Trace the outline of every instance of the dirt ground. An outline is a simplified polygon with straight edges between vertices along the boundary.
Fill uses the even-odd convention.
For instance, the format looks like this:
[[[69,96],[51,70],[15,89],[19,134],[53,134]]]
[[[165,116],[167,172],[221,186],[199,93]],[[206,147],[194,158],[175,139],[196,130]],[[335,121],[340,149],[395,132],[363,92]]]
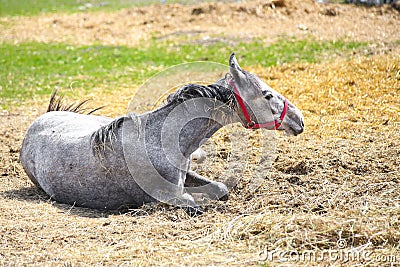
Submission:
[[[338,40],[366,41],[378,44],[389,43],[400,39],[400,13],[389,6],[377,7],[365,7],[359,6],[327,4],[321,5],[312,0],[300,1],[291,1],[271,0],[269,1],[245,1],[238,3],[206,3],[194,6],[167,5],[126,9],[118,12],[89,14],[83,13],[69,15],[60,14],[41,16],[30,18],[0,18],[0,41],[16,43],[29,41],[52,42],[64,42],[74,44],[89,44],[100,43],[106,45],[144,45],[149,38],[169,38],[179,36],[207,38],[223,37],[241,41],[256,37],[261,38],[266,42],[273,42],[280,38],[287,36],[294,36],[299,38],[311,36],[317,40]]]
[[[226,5],[212,3],[193,6],[168,5],[161,7],[134,8],[112,13],[61,15],[48,15],[31,18],[2,18],[12,25],[2,24],[0,40],[4,42],[22,42],[31,40],[51,42],[58,41],[79,44],[97,43],[134,45],[153,36],[189,35],[231,36],[242,39],[260,37],[269,42],[285,36],[307,37],[312,36],[317,39],[367,41],[376,45],[370,47],[370,53],[318,64],[286,64],[278,67],[251,69],[299,107],[305,116],[306,131],[298,137],[289,137],[277,133],[276,148],[272,168],[253,189],[251,172],[238,178],[239,182],[233,190],[229,201],[212,203],[205,208],[205,215],[191,219],[183,211],[163,205],[150,205],[121,215],[74,207],[54,202],[30,183],[18,160],[20,147],[26,129],[35,118],[45,110],[42,101],[0,113],[0,235],[0,265],[67,266],[105,265],[200,266],[300,265],[305,266],[323,265],[342,266],[351,264],[342,260],[328,257],[321,261],[297,261],[281,262],[268,260],[271,251],[337,250],[370,251],[371,256],[351,263],[377,266],[388,265],[388,260],[380,262],[374,258],[392,255],[400,262],[400,95],[400,57],[398,51],[400,13],[387,7],[358,7],[347,5],[317,5],[310,1],[274,1],[287,3],[285,7],[271,8],[270,1],[250,1]],[[130,90],[125,89],[111,96],[124,104],[110,107],[103,112],[108,115],[124,114]],[[203,174],[214,179],[221,179],[223,172],[216,164]],[[208,156],[220,163],[221,151],[216,151]],[[110,94],[103,94],[95,100],[100,103],[109,100]]]

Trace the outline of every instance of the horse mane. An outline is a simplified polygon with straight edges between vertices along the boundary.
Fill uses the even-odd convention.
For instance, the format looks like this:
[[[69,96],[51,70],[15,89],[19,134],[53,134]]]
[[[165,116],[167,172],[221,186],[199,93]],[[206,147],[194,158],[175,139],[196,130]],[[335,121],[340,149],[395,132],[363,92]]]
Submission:
[[[190,99],[203,97],[217,100],[227,104],[230,108],[236,103],[232,91],[220,84],[203,85],[195,84],[189,84],[182,87],[175,92],[168,96],[166,106],[182,103]],[[112,145],[113,140],[117,130],[119,129],[126,119],[132,119],[135,124],[139,124],[136,114],[130,113],[129,116],[122,116],[101,127],[92,134],[91,139],[91,146],[95,155],[100,156],[108,146]],[[79,109],[88,101],[84,101],[67,108],[74,110]]]
[[[86,108],[85,106],[90,100],[91,99],[87,99],[79,102],[78,103],[66,104],[64,100],[64,97],[58,94],[58,90],[54,90],[54,91],[51,96],[49,104],[46,112],[59,111],[64,111],[77,113],[90,115],[99,110],[105,107],[103,106],[96,108]]]
[[[105,107],[103,106],[96,108],[86,108],[85,106],[91,99],[87,99],[76,103],[69,104],[65,104],[64,97],[58,94],[58,90],[56,90],[52,93],[47,111],[47,112],[58,111],[64,111],[77,113],[82,114],[90,115],[99,110]],[[123,123],[124,117],[120,117],[108,124],[101,127],[92,134],[91,139],[91,144],[94,152],[100,152],[101,147],[105,148],[106,144],[112,142],[112,138],[114,134],[116,129]]]
[[[233,94],[231,90],[218,83],[207,85],[192,84],[188,84],[182,87],[175,92],[168,96],[167,101],[167,105],[176,104],[182,103],[190,99],[199,98],[203,97],[217,100],[226,104],[232,108],[235,103],[235,99]]]
[[[93,133],[90,139],[91,141],[91,146],[94,154],[100,156],[102,151],[104,152],[106,147],[109,145],[112,145],[113,139],[115,135],[115,133],[120,127],[127,118],[126,116],[121,116],[123,117],[119,117],[111,122],[101,127]]]

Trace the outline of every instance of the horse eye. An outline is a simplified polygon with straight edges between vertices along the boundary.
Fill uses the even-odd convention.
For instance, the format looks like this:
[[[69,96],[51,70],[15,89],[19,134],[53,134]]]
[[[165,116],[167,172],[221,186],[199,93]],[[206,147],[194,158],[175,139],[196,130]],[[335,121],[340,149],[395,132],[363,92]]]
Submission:
[[[263,96],[268,100],[269,100],[273,97],[272,93],[271,93],[267,91],[263,91]]]

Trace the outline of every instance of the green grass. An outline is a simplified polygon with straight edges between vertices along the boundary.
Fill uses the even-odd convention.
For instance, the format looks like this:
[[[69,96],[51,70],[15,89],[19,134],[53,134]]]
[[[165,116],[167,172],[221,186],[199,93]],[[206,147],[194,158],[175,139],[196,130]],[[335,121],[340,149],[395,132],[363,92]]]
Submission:
[[[118,85],[138,85],[155,73],[167,67],[185,62],[202,61],[206,60],[226,64],[231,52],[235,51],[242,66],[272,66],[280,63],[291,62],[317,62],[332,54],[349,52],[367,45],[363,43],[331,42],[319,42],[303,40],[283,40],[267,46],[260,41],[256,41],[249,43],[239,43],[230,48],[224,43],[218,43],[208,46],[188,44],[177,44],[170,42],[158,42],[153,39],[147,47],[137,48],[106,46],[72,46],[64,44],[53,44],[29,43],[17,45],[7,44],[0,44],[0,106],[7,108],[11,103],[20,102],[38,95],[49,94],[56,88],[69,88],[72,82],[74,88],[84,88],[88,90],[95,87],[101,86],[110,90],[118,89]]]
[[[41,13],[78,12],[84,11],[113,10],[135,6],[141,6],[153,4],[159,4],[163,2],[160,0],[147,0],[143,1],[137,0],[28,0],[24,1],[20,0],[0,0],[0,16],[32,15],[36,15]],[[190,0],[166,0],[165,3],[193,3],[198,1]]]
[[[160,1],[154,0],[141,1],[137,0],[66,0],[29,0],[25,1],[17,0],[0,0],[0,16],[30,15],[34,15],[42,13],[67,12],[78,12],[88,10],[114,10],[134,6],[139,6],[149,4],[160,3]]]

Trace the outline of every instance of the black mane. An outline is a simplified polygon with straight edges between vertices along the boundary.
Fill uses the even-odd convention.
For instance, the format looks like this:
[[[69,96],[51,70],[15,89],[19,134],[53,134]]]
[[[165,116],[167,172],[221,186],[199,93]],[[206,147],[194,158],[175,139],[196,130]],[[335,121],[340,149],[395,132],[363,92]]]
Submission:
[[[99,156],[102,154],[99,152],[105,151],[105,149],[110,143],[111,145],[116,134],[116,132],[122,125],[127,118],[126,116],[122,116],[105,125],[101,127],[92,134],[91,138],[91,142],[92,150],[94,154]]]
[[[84,113],[88,114],[89,115],[103,108],[103,105],[102,107],[94,108],[86,108],[85,105],[91,100],[87,99],[77,103],[67,104],[65,104],[63,96],[58,95],[58,91],[56,89],[52,94],[50,100],[49,105],[46,112],[59,111],[65,111],[83,114]]]
[[[219,101],[225,104],[231,109],[235,104],[235,98],[231,90],[221,85],[217,84],[206,85],[192,84],[187,84],[179,89],[175,92],[168,96],[166,106],[179,104],[191,99],[198,98],[207,98]],[[104,152],[105,148],[111,144],[112,144],[113,138],[118,130],[123,124],[128,117],[125,116],[117,118],[110,123],[103,126],[93,133],[91,137],[91,142],[94,154],[101,155],[99,152]]]
[[[167,105],[183,103],[187,100],[196,98],[200,98],[202,97],[207,98],[214,99],[226,104],[227,106],[232,108],[235,103],[235,99],[233,94],[231,90],[221,85],[215,84],[207,85],[191,84],[187,84],[179,89],[175,92],[168,96],[167,101]]]

